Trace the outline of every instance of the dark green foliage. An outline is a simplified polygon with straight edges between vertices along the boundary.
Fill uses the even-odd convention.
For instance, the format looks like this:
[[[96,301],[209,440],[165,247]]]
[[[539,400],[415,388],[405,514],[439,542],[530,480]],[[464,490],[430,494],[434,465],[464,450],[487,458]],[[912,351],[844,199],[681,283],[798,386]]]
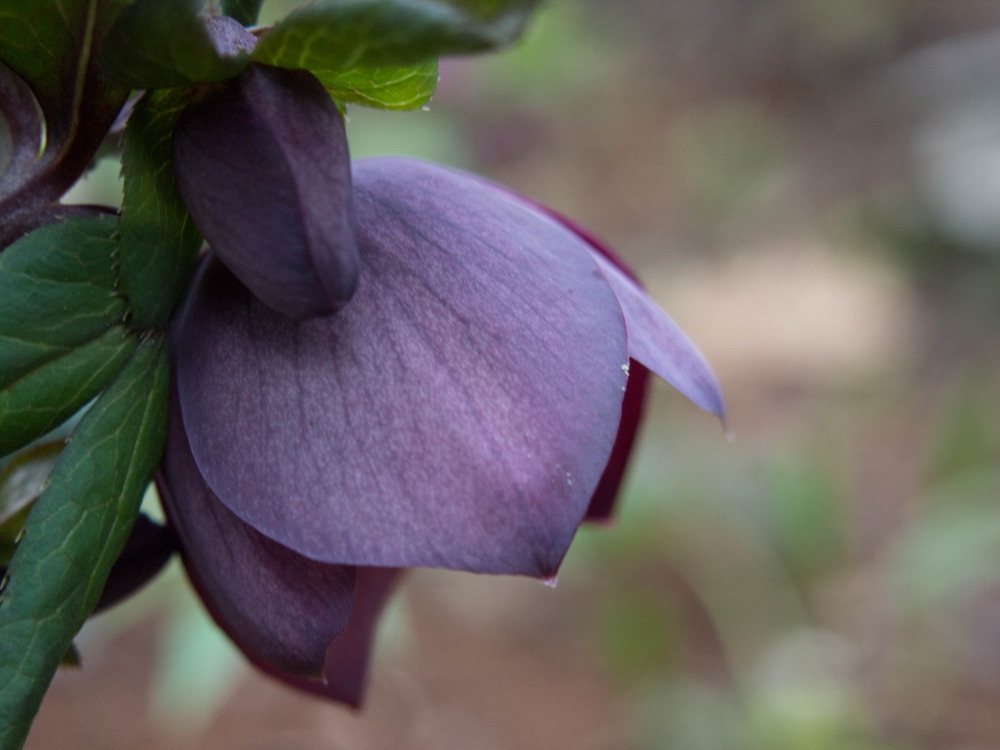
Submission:
[[[20,748],[49,681],[76,633],[97,602],[106,579],[131,530],[143,492],[160,458],[165,428],[168,374],[166,345],[162,340],[152,339],[141,345],[115,380],[80,423],[52,473],[50,485],[32,509],[23,530],[23,536],[9,565],[0,605],[0,748]]]
[[[186,90],[149,91],[135,108],[126,130],[123,161],[124,191],[119,254],[121,291],[129,301],[130,321],[134,327],[152,328],[165,326],[192,270],[201,239],[176,188],[171,165],[171,141],[174,126],[188,99]]]
[[[7,389],[18,379],[100,337],[125,319],[125,305],[116,292],[116,279],[113,265],[117,220],[113,217],[101,218],[81,218],[39,229],[6,249],[0,256],[0,345],[0,388]]]
[[[360,66],[389,66],[410,65],[443,55],[467,54],[487,51],[511,44],[518,39],[539,0],[327,0],[301,8],[262,35],[254,54],[256,61],[283,67],[304,68],[314,72],[353,69]]]
[[[136,0],[120,13],[99,55],[103,72],[118,85],[134,89],[174,87],[209,81],[221,81],[236,75],[247,64],[248,56],[246,52],[230,54],[220,48],[210,32],[211,25],[200,15],[201,3],[197,0]]]

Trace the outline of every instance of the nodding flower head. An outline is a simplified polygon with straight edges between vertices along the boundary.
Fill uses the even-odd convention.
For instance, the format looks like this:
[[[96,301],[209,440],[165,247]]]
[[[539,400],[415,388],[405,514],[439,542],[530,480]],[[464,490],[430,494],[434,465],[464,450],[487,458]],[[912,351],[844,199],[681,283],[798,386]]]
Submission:
[[[648,373],[657,373],[700,407],[722,416],[721,396],[709,369],[681,331],[642,290],[629,272],[590,236],[556,215],[478,177],[412,160],[381,158],[348,163],[336,144],[314,159],[290,146],[297,128],[328,128],[341,139],[334,110],[299,119],[255,100],[253,83],[244,82],[198,107],[178,130],[176,170],[195,219],[211,246],[172,330],[176,376],[169,439],[158,482],[170,522],[177,534],[189,573],[216,620],[258,666],[296,685],[351,704],[360,701],[370,630],[399,570],[415,565],[550,578],[555,574],[581,521],[609,516],[637,429]],[[286,88],[265,77],[260,90],[280,101]],[[246,200],[225,173],[247,175]],[[346,267],[355,269],[356,285],[344,283]],[[236,137],[224,134],[239,118]],[[186,151],[210,154],[204,163]]]

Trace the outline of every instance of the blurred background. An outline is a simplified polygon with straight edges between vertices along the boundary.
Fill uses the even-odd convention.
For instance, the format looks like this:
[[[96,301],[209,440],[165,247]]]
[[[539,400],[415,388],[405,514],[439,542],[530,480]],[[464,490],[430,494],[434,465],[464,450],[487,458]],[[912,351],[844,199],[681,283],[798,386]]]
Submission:
[[[427,111],[399,114],[349,110],[353,154],[404,153],[479,171],[577,219],[625,257],[710,360],[727,395],[732,437],[663,384],[657,384],[614,527],[582,529],[553,590],[533,581],[425,570],[410,575],[383,621],[364,710],[358,714],[296,693],[250,670],[205,616],[176,564],[130,603],[91,621],[78,641],[84,667],[59,673],[28,742],[30,750],[77,749],[461,750],[974,750],[1000,747],[1000,62],[1000,3],[980,0],[552,0],[522,45],[502,56],[445,61],[438,94]],[[115,163],[100,165],[74,197],[114,203],[120,190]],[[264,18],[282,16],[284,4],[268,2]]]

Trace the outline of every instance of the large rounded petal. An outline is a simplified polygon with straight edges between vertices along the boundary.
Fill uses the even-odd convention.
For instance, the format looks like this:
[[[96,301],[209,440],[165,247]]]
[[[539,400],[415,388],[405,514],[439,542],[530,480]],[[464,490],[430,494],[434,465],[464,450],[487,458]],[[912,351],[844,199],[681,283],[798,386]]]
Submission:
[[[203,482],[189,450],[175,397],[166,447],[157,484],[168,519],[178,538],[188,574],[216,622],[253,661],[264,662],[283,673],[321,680],[329,644],[348,624],[354,597],[354,568],[313,561],[260,534],[229,511]]]
[[[175,328],[181,406],[194,457],[208,484],[232,511],[266,535],[318,560],[372,566],[436,566],[487,572],[550,576],[555,572],[587,507],[615,442],[628,366],[622,311],[585,241],[521,202],[460,174],[408,160],[381,159],[355,163],[355,203],[363,269],[357,295],[337,316],[295,324],[263,306],[218,263],[204,266]]]

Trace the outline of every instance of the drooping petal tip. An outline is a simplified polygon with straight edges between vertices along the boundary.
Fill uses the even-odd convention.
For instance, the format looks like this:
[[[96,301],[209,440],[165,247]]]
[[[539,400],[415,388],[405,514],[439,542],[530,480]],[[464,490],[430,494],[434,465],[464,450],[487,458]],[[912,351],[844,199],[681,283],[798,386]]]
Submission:
[[[503,186],[478,178],[498,192],[510,196],[531,206],[575,234],[588,245],[602,273],[618,299],[626,322],[629,355],[667,382],[697,406],[719,418],[725,431],[729,436],[723,395],[716,379],[704,358],[682,330],[645,291],[636,276],[607,244],[569,218],[554,210],[511,191]]]

